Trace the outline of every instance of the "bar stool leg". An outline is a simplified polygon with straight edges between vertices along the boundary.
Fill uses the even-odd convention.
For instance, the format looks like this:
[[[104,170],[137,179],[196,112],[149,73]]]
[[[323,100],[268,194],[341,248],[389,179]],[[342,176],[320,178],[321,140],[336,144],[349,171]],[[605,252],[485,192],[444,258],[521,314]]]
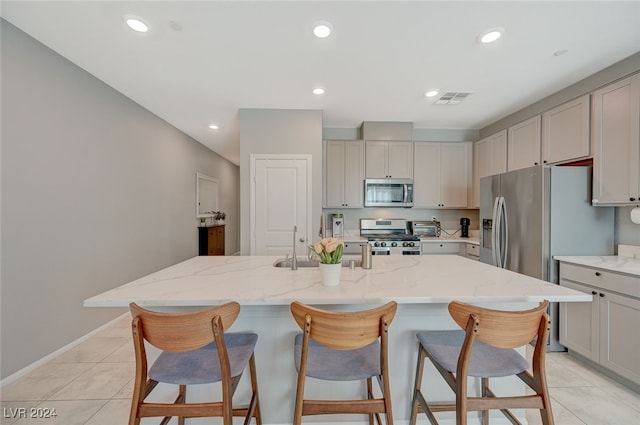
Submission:
[[[417,415],[419,410],[418,393],[420,391],[423,374],[424,362],[425,362],[426,354],[420,343],[418,343],[418,355],[415,378],[410,420],[410,425],[415,425],[417,420]]]

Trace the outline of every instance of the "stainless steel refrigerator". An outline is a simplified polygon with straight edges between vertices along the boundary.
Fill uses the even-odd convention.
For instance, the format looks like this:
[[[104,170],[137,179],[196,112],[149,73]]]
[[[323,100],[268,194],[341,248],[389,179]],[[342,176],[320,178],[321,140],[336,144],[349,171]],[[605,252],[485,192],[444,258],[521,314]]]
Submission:
[[[592,207],[591,202],[591,167],[575,166],[536,166],[480,179],[480,219],[482,227],[480,238],[480,261],[557,284],[558,280],[558,262],[551,258],[555,255],[612,255],[614,251],[614,207]],[[565,349],[558,341],[558,303],[552,303],[550,313],[553,325],[550,334],[549,351],[560,351]]]

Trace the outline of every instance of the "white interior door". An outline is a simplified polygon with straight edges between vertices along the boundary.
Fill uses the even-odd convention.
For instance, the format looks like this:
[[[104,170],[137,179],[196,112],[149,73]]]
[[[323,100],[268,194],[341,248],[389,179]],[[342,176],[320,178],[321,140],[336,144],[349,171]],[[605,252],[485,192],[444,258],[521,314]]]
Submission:
[[[251,155],[251,177],[252,181],[251,206],[251,255],[282,255],[291,254],[293,250],[293,228],[297,225],[296,244],[296,253],[302,256],[306,255],[311,225],[311,155]]]

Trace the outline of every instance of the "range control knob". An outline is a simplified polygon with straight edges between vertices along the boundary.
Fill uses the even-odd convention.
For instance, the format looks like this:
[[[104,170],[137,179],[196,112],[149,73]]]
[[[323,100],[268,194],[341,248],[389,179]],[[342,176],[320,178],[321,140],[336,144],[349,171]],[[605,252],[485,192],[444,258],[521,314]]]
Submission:
[[[392,242],[391,245],[393,247],[397,247],[397,242]]]
[[[380,245],[382,247],[386,247],[386,242],[381,242]]]
[[[380,242],[374,242],[374,244],[372,244],[376,247],[379,247],[380,246]]]

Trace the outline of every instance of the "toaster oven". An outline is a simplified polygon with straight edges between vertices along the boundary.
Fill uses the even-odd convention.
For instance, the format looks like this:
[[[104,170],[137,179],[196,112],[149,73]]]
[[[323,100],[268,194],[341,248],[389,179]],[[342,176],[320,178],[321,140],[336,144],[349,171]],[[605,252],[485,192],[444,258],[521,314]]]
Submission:
[[[441,227],[439,221],[413,221],[411,226],[412,234],[419,237],[439,237],[441,232]]]

